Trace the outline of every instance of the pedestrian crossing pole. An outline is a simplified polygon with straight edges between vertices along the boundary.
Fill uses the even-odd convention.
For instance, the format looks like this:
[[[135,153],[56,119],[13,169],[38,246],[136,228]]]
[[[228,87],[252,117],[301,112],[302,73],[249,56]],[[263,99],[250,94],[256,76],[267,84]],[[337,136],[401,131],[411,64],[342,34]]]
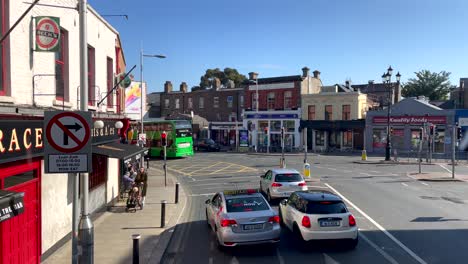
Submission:
[[[283,126],[281,129],[281,141],[282,153],[281,157],[280,166],[281,168],[285,168],[286,167],[285,160],[284,152],[285,142],[284,143],[285,139],[284,128]]]

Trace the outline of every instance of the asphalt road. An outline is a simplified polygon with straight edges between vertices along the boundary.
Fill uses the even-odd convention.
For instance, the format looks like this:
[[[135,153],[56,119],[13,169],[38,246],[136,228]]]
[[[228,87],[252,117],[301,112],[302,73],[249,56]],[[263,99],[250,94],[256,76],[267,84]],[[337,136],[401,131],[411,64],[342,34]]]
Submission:
[[[468,243],[465,243],[468,232],[468,182],[423,182],[412,179],[407,174],[418,170],[417,165],[357,164],[352,162],[360,157],[309,156],[313,178],[321,181],[312,183],[310,188],[320,190],[325,189],[337,192],[344,197],[360,228],[360,242],[356,250],[347,250],[339,244],[314,243],[305,250],[300,250],[289,231],[283,229],[278,247],[254,246],[243,247],[225,252],[219,251],[215,245],[214,235],[207,226],[205,220],[205,200],[210,198],[215,192],[231,189],[259,187],[259,176],[265,170],[279,165],[279,156],[261,156],[241,154],[217,153],[197,153],[193,158],[168,160],[169,172],[176,175],[189,196],[190,204],[176,231],[163,259],[163,263],[322,263],[330,264],[337,263],[468,263]],[[300,170],[303,165],[303,156],[286,156],[287,167]],[[446,168],[436,165],[423,165],[423,171],[446,172]],[[468,174],[468,166],[457,166],[457,172]]]

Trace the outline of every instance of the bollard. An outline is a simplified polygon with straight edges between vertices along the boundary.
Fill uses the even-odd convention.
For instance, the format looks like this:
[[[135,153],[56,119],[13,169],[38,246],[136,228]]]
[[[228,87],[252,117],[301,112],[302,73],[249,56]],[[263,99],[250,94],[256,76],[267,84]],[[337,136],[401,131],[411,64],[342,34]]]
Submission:
[[[161,228],[164,228],[165,226],[165,213],[166,205],[167,201],[166,200],[162,200],[161,203]]]
[[[140,234],[134,234],[132,235],[133,243],[133,264],[139,264],[139,244]]]
[[[178,182],[176,182],[175,187],[175,204],[178,204],[179,198],[179,187],[180,183]]]
[[[367,159],[367,155],[366,150],[362,150],[361,159],[362,161],[366,161]]]
[[[149,169],[149,162],[150,158],[148,158],[150,157],[146,158],[147,165],[147,169]]]

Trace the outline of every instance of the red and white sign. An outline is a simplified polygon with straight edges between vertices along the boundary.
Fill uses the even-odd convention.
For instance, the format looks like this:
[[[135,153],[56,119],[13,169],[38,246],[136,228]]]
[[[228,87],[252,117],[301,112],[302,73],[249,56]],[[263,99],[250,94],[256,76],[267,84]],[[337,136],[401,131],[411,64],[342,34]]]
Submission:
[[[90,129],[88,124],[84,118],[77,114],[73,112],[64,112],[55,116],[51,119],[47,125],[46,130],[46,135],[48,142],[52,147],[61,152],[66,153],[71,153],[76,152],[80,150],[85,147],[88,142],[90,138]]]
[[[37,17],[36,26],[36,46],[37,50],[44,51],[57,51],[60,37],[60,31],[59,18],[53,17]]]
[[[446,116],[391,116],[390,119],[390,123],[393,124],[421,124],[425,123],[442,124],[446,124]],[[373,117],[373,123],[378,124],[386,124],[388,120],[386,116],[375,116],[377,117]]]

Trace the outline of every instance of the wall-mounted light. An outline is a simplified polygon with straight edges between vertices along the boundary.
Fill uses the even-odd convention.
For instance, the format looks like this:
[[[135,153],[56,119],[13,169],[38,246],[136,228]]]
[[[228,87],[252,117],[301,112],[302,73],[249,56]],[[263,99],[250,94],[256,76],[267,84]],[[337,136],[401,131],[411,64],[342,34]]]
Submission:
[[[104,127],[104,122],[101,120],[96,120],[94,123],[94,128],[100,129]]]
[[[121,121],[117,121],[115,124],[115,128],[120,129],[123,127],[123,123]]]

